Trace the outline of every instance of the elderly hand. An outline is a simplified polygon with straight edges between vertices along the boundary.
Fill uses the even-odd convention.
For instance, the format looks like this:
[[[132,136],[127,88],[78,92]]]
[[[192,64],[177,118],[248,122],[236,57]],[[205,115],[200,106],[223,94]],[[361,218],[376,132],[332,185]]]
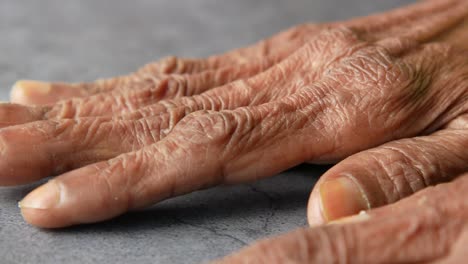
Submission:
[[[468,241],[468,201],[465,196],[468,189],[468,174],[463,174],[457,180],[426,189],[394,204],[373,210],[368,213],[342,219],[331,225],[298,230],[279,237],[258,242],[252,246],[224,259],[217,263],[358,263],[466,263],[466,248]]]
[[[131,209],[144,207],[173,196],[220,184],[230,184],[251,181],[270,176],[303,162],[322,163],[339,162],[322,177],[312,192],[308,209],[309,223],[316,225],[395,202],[428,186],[456,178],[468,170],[468,66],[466,44],[468,37],[468,2],[461,0],[431,0],[386,13],[344,22],[298,26],[253,46],[200,60],[171,58],[149,65],[129,75],[90,83],[74,84],[19,81],[12,90],[13,102],[36,105],[0,104],[0,142],[2,150],[0,185],[12,185],[32,182],[53,174],[61,174],[28,195],[20,204],[24,218],[33,225],[50,228],[100,221],[114,217]],[[300,260],[335,258],[365,259],[367,253],[385,260],[386,255],[407,254],[409,260],[446,253],[458,245],[451,234],[461,234],[468,216],[460,212],[467,207],[463,194],[468,188],[466,175],[444,187],[424,190],[428,202],[413,197],[401,203],[376,210],[365,223],[302,230],[274,241],[270,251],[265,241],[238,256]],[[442,237],[444,247],[425,254],[417,252],[422,243]],[[393,243],[394,247],[379,255],[378,246]],[[394,232],[406,232],[396,238]],[[370,239],[378,239],[379,243],[371,243]]]

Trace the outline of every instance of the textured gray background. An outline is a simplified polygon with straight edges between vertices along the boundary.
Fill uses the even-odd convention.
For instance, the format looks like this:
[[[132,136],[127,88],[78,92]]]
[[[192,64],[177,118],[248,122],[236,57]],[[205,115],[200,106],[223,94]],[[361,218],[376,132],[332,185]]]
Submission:
[[[297,23],[341,19],[395,7],[413,1],[335,0],[245,0],[230,1],[208,0],[137,0],[73,1],[51,0],[32,1],[0,0],[0,99],[7,100],[9,87],[18,78],[70,81],[80,81],[126,73],[145,63],[170,54],[185,56],[203,56],[246,45]],[[305,207],[309,193],[315,181],[327,168],[304,165],[274,177],[254,184],[232,187],[222,187],[195,193],[163,202],[145,211],[130,213],[114,220],[103,223],[60,230],[41,230],[27,225],[22,219],[16,204],[34,186],[24,186],[12,188],[0,188],[0,263],[195,263],[223,256],[260,238],[285,232],[306,224]]]

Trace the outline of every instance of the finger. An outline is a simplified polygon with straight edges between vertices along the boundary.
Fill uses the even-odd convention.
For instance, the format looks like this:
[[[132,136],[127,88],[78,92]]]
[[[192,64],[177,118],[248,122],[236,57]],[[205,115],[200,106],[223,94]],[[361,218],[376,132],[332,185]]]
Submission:
[[[468,173],[453,182],[440,185],[434,188],[428,188],[416,194],[393,205],[384,207],[363,215],[352,217],[342,224],[332,225],[303,229],[281,236],[261,241],[216,263],[430,263],[458,258],[465,252],[459,240],[466,231],[466,223],[468,208],[465,195],[468,190]]]
[[[324,25],[307,24],[292,27],[271,37],[244,48],[237,49],[218,55],[211,56],[205,59],[190,59],[174,57],[168,57],[158,62],[149,64],[141,68],[137,73],[152,74],[191,74],[198,73],[209,70],[216,70],[220,68],[229,67],[233,65],[247,65],[250,61],[260,60],[270,56],[276,57],[281,59],[288,56],[301,46],[311,37],[321,29]]]
[[[9,127],[0,130],[0,143],[2,150],[2,158],[0,162],[0,169],[3,171],[0,176],[0,185],[14,185],[32,182],[42,178],[61,173],[93,163],[113,158],[123,153],[134,151],[158,141],[172,129],[173,123],[182,118],[184,111],[173,111],[169,114],[138,120],[112,120],[108,118],[91,118],[72,120],[46,121],[39,121],[20,126]]]
[[[190,95],[200,93],[209,89],[238,79],[252,76],[270,67],[282,59],[277,56],[270,56],[242,66],[234,65],[229,66],[215,70],[210,70],[192,75],[157,75],[156,73],[151,75],[141,73],[87,83],[78,83],[74,84],[60,83],[52,83],[33,81],[18,81],[11,90],[11,101],[19,104],[36,105],[45,105],[55,103],[62,100],[73,98],[87,97],[101,93],[105,93],[101,96],[107,96],[111,91],[123,97],[125,94],[138,93],[145,89],[165,95],[160,98],[170,98],[182,95]],[[163,88],[167,86],[175,85],[177,87],[171,87]]]
[[[50,106],[43,106],[44,118],[51,119],[105,116],[116,115],[131,111],[135,111],[140,108],[156,103],[162,100],[198,94],[217,86],[223,85],[237,79],[248,77],[256,74],[268,68],[276,62],[269,59],[262,60],[244,67],[234,67],[226,68],[215,71],[207,71],[199,74],[189,75],[172,75],[159,79],[143,79],[138,82],[127,82],[125,86],[113,88],[112,92],[100,93],[87,97],[70,99],[61,101]]]
[[[98,80],[94,82],[82,83],[43,82],[39,81],[22,80],[15,83],[11,90],[10,98],[13,103],[32,105],[48,105],[66,99],[84,97],[103,92],[107,92],[119,87],[126,87],[135,82],[138,82],[139,78],[132,76],[122,76],[109,79]]]
[[[131,74],[108,79],[98,80],[94,82],[82,83],[53,83],[33,81],[18,81],[13,87],[11,93],[11,102],[22,104],[42,105],[54,103],[63,100],[73,98],[90,96],[98,93],[111,91],[117,89],[129,89],[141,86],[142,80],[147,79],[162,79],[166,77],[170,74],[195,74],[207,71],[211,74],[215,71],[221,71],[213,74],[217,76],[230,75],[226,72],[233,72],[230,81],[243,77],[247,77],[257,73],[259,67],[265,67],[265,61],[269,61],[269,66],[285,58],[295,50],[305,43],[306,39],[311,36],[318,30],[318,26],[312,25],[301,25],[280,33],[271,38],[267,39],[249,47],[232,51],[225,54],[210,57],[206,59],[181,59],[174,57],[169,57],[154,63],[148,64]],[[243,69],[241,74],[239,74],[239,69]],[[208,85],[205,89],[211,88]],[[257,72],[252,70],[257,68]]]
[[[362,210],[366,210],[395,202],[424,188],[441,182],[448,181],[468,170],[468,152],[466,148],[468,144],[468,129],[458,130],[448,129],[436,132],[432,135],[394,141],[373,149],[367,150],[351,156],[336,165],[321,177],[311,194],[308,207],[308,218],[311,225],[320,224],[358,213]]]
[[[344,22],[348,27],[358,28],[372,36],[373,38],[378,39],[383,36],[388,37],[392,35],[392,33],[399,32],[403,29],[408,30],[421,24],[429,18],[449,10],[453,10],[464,1],[456,0],[441,1],[435,0],[430,1],[423,1],[389,11],[383,12],[360,18],[357,18]],[[334,24],[339,24],[339,22]]]

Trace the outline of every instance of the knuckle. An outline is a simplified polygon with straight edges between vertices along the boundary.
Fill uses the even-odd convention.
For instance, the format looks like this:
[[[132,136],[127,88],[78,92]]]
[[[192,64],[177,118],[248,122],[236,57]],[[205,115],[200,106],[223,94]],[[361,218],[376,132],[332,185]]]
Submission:
[[[185,96],[190,95],[190,92],[188,79],[187,75],[171,75],[171,76],[168,80],[168,91],[170,95],[175,97],[178,96]]]
[[[176,69],[178,69],[178,66],[180,59],[174,56],[169,56],[165,58],[164,58],[159,61],[158,62],[146,65],[136,72],[141,74],[150,73],[155,73],[159,74],[162,73],[164,74],[175,73]]]
[[[426,170],[433,170],[434,168],[423,166],[423,164],[416,159],[414,153],[398,146],[384,146],[376,151],[372,151],[372,161],[378,169],[377,178],[383,191],[387,198],[387,203],[391,203],[397,201],[422,189],[432,184],[432,179],[427,176],[431,174]]]
[[[137,121],[133,122],[133,127],[124,129],[132,129],[134,130],[131,137],[135,139],[138,147],[146,146],[157,142],[169,134],[177,122],[182,119],[183,115],[182,111],[171,110],[167,113],[156,116],[138,119]]]
[[[165,74],[163,75],[172,74],[179,74],[195,72],[197,70],[195,61],[184,59],[174,56],[169,56],[151,65],[148,65],[144,68],[138,71],[140,73],[145,73],[145,71],[151,70],[151,72],[158,74]]]
[[[180,123],[174,128],[174,132],[182,133],[185,139],[193,143],[202,144],[210,142],[221,142],[225,140],[234,128],[234,121],[232,116],[224,113],[205,110],[197,111],[188,115],[182,119]]]
[[[406,50],[416,47],[419,43],[408,37],[397,36],[395,37],[390,37],[384,38],[378,41],[377,42],[377,46],[384,48],[386,51],[393,55],[398,55]]]
[[[119,171],[122,170],[115,167],[115,162],[113,167],[106,167],[99,163],[91,166],[97,172],[94,178],[94,185],[100,187],[99,190],[100,196],[104,198],[99,201],[103,204],[102,208],[107,208],[113,204],[112,208],[116,209],[119,211],[127,211],[130,207],[130,200],[128,192],[128,185],[122,185],[122,179],[118,176],[123,172]],[[115,201],[120,201],[116,204]],[[118,208],[115,208],[117,204]]]
[[[148,189],[143,178],[147,175],[152,175],[147,171],[150,167],[148,164],[152,156],[149,150],[142,150],[128,154],[119,156],[106,162],[104,168],[100,169],[96,179],[106,186],[108,187],[107,195],[111,201],[117,198],[119,201],[119,205],[127,209],[139,207],[138,203],[141,199],[138,197],[146,195],[147,189]]]
[[[314,61],[320,61],[325,62],[324,69],[328,67],[342,58],[350,55],[365,44],[365,43],[354,29],[347,27],[334,27],[321,30],[320,33],[308,41],[304,46],[307,57],[311,63],[317,63]]]
[[[121,141],[121,146],[125,146],[129,150],[136,150],[159,141],[160,138],[159,129],[160,122],[158,122],[159,117],[153,118],[142,118],[135,121],[120,121],[113,124],[112,132],[120,135],[118,137]]]
[[[245,105],[249,102],[255,105],[255,102],[262,101],[259,97],[265,97],[268,91],[259,87],[262,87],[261,83],[257,83],[255,79],[248,79],[246,80],[241,80],[235,81],[230,83],[225,86],[221,86],[210,90],[198,96],[194,96],[204,108],[204,109],[219,110],[236,108]]]
[[[80,146],[90,146],[101,139],[100,137],[108,133],[110,131],[104,126],[105,122],[105,119],[95,118],[91,119],[60,120],[62,121],[58,122],[57,121],[54,131],[56,131],[54,137],[58,139],[62,138],[69,141],[74,141]]]
[[[76,98],[62,101],[52,106],[44,115],[45,119],[66,119],[82,117],[97,116],[101,116],[126,109],[133,109],[133,106],[128,102],[127,98],[113,94],[98,94],[85,98]]]
[[[395,135],[420,128],[416,127],[411,128],[408,126],[413,124],[409,120],[416,108],[423,103],[420,102],[428,92],[432,83],[431,70],[420,64],[392,57],[383,47],[370,46],[356,51],[353,55],[343,59],[341,65],[332,70],[333,78],[340,86],[344,87],[351,86],[352,95],[348,96],[347,100],[341,100],[341,103],[348,109],[356,110],[360,113],[367,113],[369,127],[382,127],[384,132],[390,130]],[[342,97],[347,91],[345,90],[340,92]],[[388,118],[390,114],[393,118]],[[368,109],[372,109],[370,113]]]
[[[203,110],[195,112],[183,118],[179,124],[174,128],[174,132],[189,142],[207,147],[214,146],[221,149],[221,156],[227,154],[234,155],[240,151],[242,147],[251,146],[255,136],[259,136],[261,133],[254,133],[253,131],[256,126],[252,112],[246,108],[240,108],[234,111],[223,111],[219,112]]]
[[[433,134],[430,139],[425,137],[406,139],[402,139],[397,142],[388,143],[378,148],[365,152],[368,154],[356,154],[369,164],[368,174],[375,176],[378,186],[382,191],[387,200],[386,204],[391,203],[413,194],[423,189],[452,179],[462,173],[465,168],[463,161],[467,159],[463,151],[459,146],[465,144],[468,138],[463,130],[446,132],[443,135]],[[434,137],[439,137],[435,142]]]
[[[157,115],[161,115],[177,111],[179,109],[185,107],[184,98],[176,100],[172,99],[168,99],[160,101],[154,104],[140,108],[135,111],[121,115],[121,119],[130,119],[134,120],[136,119],[148,117],[152,117]]]
[[[66,100],[52,106],[44,115],[45,119],[60,119],[73,118],[77,116],[76,106],[77,102],[77,100]]]
[[[186,110],[182,108],[175,108],[173,109],[169,109],[166,114],[162,114],[157,117],[158,127],[159,128],[160,138],[167,136],[174,128],[187,114]]]
[[[200,95],[196,95],[192,97],[188,98],[183,101],[184,105],[187,109],[187,111],[192,112],[199,110],[219,110],[225,107],[225,100],[222,99],[219,95],[201,94]]]
[[[117,139],[121,141],[117,145],[121,147],[118,149],[124,149],[127,151],[133,151],[157,142],[166,137],[173,129],[176,125],[185,115],[184,109],[180,108],[176,108],[174,109],[169,109],[166,113],[134,119],[124,119],[111,122],[102,127],[99,131],[102,136],[112,135],[112,139]],[[105,144],[109,145],[107,140]]]
[[[409,73],[411,73],[411,69],[406,64],[400,63],[387,54],[384,49],[370,46],[356,51],[353,55],[348,57],[343,60],[343,69],[339,70],[345,70],[346,76],[350,77],[347,81],[351,81],[356,88],[361,89],[384,90],[390,87],[398,86],[402,83],[407,82],[411,79]]]
[[[139,105],[133,99],[131,95],[116,94],[112,93],[104,97],[99,107],[95,106],[94,102],[92,103],[88,102],[79,109],[89,109],[88,112],[90,113],[86,113],[87,116],[94,115],[106,115],[106,109],[112,113],[120,113],[126,111],[135,111]],[[139,100],[137,101],[147,101],[150,95],[144,91],[136,96]]]
[[[338,27],[329,28],[321,30],[319,34],[316,36],[312,42],[323,47],[338,48],[340,49],[345,48],[349,49],[357,44],[363,42],[357,31],[350,27],[342,26]]]
[[[157,98],[171,98],[185,96],[189,95],[190,90],[188,86],[188,82],[187,77],[182,75],[172,74],[166,78],[154,80],[154,85],[155,89],[152,89],[152,91]]]

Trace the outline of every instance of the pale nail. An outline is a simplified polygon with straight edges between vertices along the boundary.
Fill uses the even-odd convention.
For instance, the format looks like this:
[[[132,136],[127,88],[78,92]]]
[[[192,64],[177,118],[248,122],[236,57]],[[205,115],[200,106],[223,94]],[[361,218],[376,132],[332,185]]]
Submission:
[[[53,179],[47,183],[41,186],[30,193],[21,201],[17,204],[20,208],[41,209],[49,209],[55,207],[59,204],[60,200],[60,189],[57,183]]]
[[[320,187],[320,198],[322,214],[326,222],[331,221],[359,213],[361,211],[370,209],[370,204],[368,199],[363,190],[354,179],[352,179],[348,176],[342,176],[323,182]]]
[[[21,81],[16,82],[12,88],[11,93],[11,97],[12,101],[21,101],[22,99],[37,95],[37,96],[49,94],[52,88],[50,83],[45,82],[25,80],[21,80]]]

